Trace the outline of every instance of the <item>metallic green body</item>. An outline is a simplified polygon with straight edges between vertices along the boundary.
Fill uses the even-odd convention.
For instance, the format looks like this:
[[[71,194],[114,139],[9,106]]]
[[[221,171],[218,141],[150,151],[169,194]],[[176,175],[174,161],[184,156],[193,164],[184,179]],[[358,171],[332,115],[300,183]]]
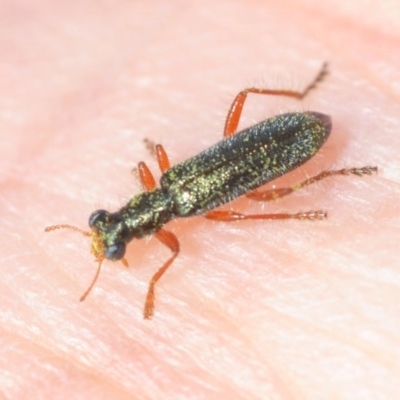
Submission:
[[[161,176],[159,188],[152,191],[138,194],[125,206],[115,213],[100,210],[93,213],[89,220],[89,225],[95,228],[104,244],[106,258],[114,260],[122,258],[125,251],[125,244],[135,238],[140,238],[155,233],[170,220],[179,217],[187,217],[205,213],[259,187],[268,182],[285,174],[301,165],[314,156],[329,136],[331,129],[331,121],[329,116],[315,112],[281,114],[266,120],[225,139],[195,156],[172,167]]]
[[[318,151],[329,135],[331,129],[330,118],[326,115],[313,112],[305,113],[290,113],[273,117],[248,128],[216,144],[208,149],[168,170],[161,178],[160,182],[161,186],[172,200],[175,215],[183,217],[205,213],[265,184],[270,181],[285,174],[301,165],[313,156]]]

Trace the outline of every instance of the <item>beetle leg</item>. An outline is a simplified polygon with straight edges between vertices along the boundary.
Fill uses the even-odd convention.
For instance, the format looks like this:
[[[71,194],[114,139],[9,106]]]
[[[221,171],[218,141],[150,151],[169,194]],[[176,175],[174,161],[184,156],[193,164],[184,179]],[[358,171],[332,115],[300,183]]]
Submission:
[[[367,166],[359,168],[352,168],[336,170],[332,170],[324,171],[320,173],[297,184],[284,188],[271,189],[263,191],[258,190],[249,193],[245,196],[253,200],[260,201],[268,201],[275,200],[288,195],[306,186],[313,184],[326,178],[337,175],[358,175],[356,176],[370,175],[374,172],[377,172],[377,167],[373,166]]]
[[[327,74],[327,63],[324,63],[313,81],[302,91],[271,89],[251,87],[243,90],[238,93],[231,105],[226,118],[224,130],[224,137],[228,137],[232,135],[236,132],[242,112],[248,93],[251,93],[267,95],[280,95],[299,99],[303,99]]]
[[[243,214],[232,211],[220,210],[222,211],[211,211],[205,214],[205,218],[222,222],[232,222],[246,220],[277,220],[288,219],[311,220],[321,220],[327,218],[327,212],[322,210],[317,210],[297,213],[293,214],[289,213],[262,214]]]
[[[172,263],[179,253],[180,248],[178,239],[176,237],[172,232],[162,229],[155,234],[155,237],[159,240],[173,252],[173,254],[161,268],[155,273],[150,281],[147,295],[144,310],[144,318],[149,319],[153,315],[154,309],[154,305],[155,297],[154,290],[155,286],[158,281],[163,275]]]
[[[170,164],[168,156],[163,146],[159,144],[155,144],[154,142],[149,139],[145,138],[144,141],[147,148],[151,154],[151,155],[156,157],[160,169],[162,173],[166,172],[170,167]]]
[[[143,187],[146,191],[150,191],[155,189],[156,187],[156,183],[153,175],[150,170],[144,162],[140,162],[139,161],[138,166],[139,177]]]

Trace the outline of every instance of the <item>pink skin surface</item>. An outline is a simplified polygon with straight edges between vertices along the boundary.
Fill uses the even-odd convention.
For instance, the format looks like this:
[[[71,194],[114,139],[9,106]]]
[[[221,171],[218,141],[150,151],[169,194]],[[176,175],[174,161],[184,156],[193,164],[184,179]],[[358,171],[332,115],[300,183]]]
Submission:
[[[400,133],[399,3],[358,2],[272,1],[204,1],[200,2],[26,1],[0,1],[0,94],[1,258],[0,302],[1,327],[0,388],[3,399],[391,399],[400,397],[400,265],[399,261]],[[324,61],[330,62],[330,75],[303,101],[250,95],[240,126],[244,127],[280,112],[314,110],[333,116],[333,132],[321,152],[303,167],[269,186],[292,184],[325,169],[371,165],[380,167],[377,175],[370,177],[337,177],[320,182],[280,201],[264,204],[241,198],[225,208],[250,213],[327,209],[329,217],[326,221],[254,221],[226,224],[196,218],[171,222],[167,227],[180,239],[181,253],[157,287],[154,319],[143,320],[143,306],[149,280],[171,253],[155,239],[135,241],[128,247],[129,270],[120,263],[105,262],[97,285],[84,303],[78,302],[97,268],[89,251],[90,240],[70,230],[44,234],[45,226],[67,222],[87,230],[88,215],[97,208],[116,210],[141,188],[131,169],[144,159],[159,178],[157,166],[142,142],[145,137],[164,145],[174,165],[221,140],[225,114],[235,94],[247,85],[299,89],[307,85]]]

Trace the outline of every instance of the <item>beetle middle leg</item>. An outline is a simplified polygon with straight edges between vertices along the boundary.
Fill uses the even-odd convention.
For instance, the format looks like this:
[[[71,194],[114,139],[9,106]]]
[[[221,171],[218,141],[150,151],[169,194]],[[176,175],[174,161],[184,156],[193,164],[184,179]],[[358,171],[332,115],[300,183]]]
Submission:
[[[303,99],[327,74],[327,63],[324,63],[316,76],[313,80],[303,91],[285,90],[250,87],[239,92],[233,101],[228,112],[225,123],[224,132],[224,137],[232,136],[236,131],[248,93],[251,93],[267,95],[280,95],[299,99]]]

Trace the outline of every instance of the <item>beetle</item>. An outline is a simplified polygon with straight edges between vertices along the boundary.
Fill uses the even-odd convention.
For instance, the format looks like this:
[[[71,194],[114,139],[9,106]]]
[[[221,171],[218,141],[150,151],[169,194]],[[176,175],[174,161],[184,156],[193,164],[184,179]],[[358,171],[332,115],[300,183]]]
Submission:
[[[89,218],[90,232],[65,224],[46,227],[47,232],[66,227],[80,232],[92,239],[91,251],[98,263],[97,271],[90,285],[80,299],[85,300],[98,278],[103,260],[121,261],[128,266],[125,256],[126,246],[130,241],[153,235],[172,251],[172,255],[154,275],[150,281],[144,308],[144,318],[150,318],[154,313],[155,285],[179,254],[180,248],[178,238],[163,226],[172,219],[202,215],[208,219],[227,222],[251,219],[271,220],[278,219],[320,220],[327,217],[327,212],[320,210],[296,213],[264,214],[247,215],[229,211],[215,209],[243,195],[258,201],[274,200],[333,175],[369,175],[377,171],[377,167],[370,166],[326,171],[290,187],[264,190],[260,191],[256,189],[302,165],[316,154],[328,138],[331,131],[331,118],[323,113],[312,111],[286,113],[272,117],[236,133],[243,107],[248,94],[281,95],[302,99],[327,74],[327,67],[325,63],[317,76],[304,91],[276,90],[251,87],[243,90],[235,97],[227,115],[224,131],[224,139],[202,152],[172,167],[163,146],[155,145],[155,152],[162,175],[158,189],[151,171],[143,161],[138,164],[139,177],[146,191],[136,195],[118,211],[96,210]]]

